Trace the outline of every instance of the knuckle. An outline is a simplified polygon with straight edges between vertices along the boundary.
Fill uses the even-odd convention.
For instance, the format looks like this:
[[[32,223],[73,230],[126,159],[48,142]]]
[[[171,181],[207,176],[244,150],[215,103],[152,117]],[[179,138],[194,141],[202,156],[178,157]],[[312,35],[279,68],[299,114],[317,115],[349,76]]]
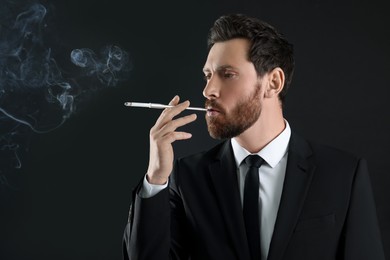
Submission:
[[[156,135],[157,130],[155,128],[151,128],[153,129],[150,129],[149,134],[151,137],[155,137]]]
[[[171,132],[167,134],[166,137],[170,139],[173,137],[174,137],[175,133],[173,132]]]
[[[176,122],[177,121],[171,121],[167,123],[165,127],[169,129],[175,128]]]
[[[175,132],[171,132],[166,136],[169,141],[172,142],[176,140],[176,133]]]
[[[154,136],[151,136],[150,139],[150,141],[154,142],[152,143],[157,143],[158,142],[158,138],[157,140]]]

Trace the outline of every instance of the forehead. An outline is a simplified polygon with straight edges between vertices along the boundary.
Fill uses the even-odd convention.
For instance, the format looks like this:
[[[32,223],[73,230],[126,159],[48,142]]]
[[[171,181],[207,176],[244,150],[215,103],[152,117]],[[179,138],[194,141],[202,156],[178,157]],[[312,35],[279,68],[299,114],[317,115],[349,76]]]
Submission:
[[[250,46],[249,40],[245,39],[238,38],[222,42],[218,42],[213,45],[209,52],[204,68],[205,71],[213,71],[217,68],[223,66],[240,67],[244,65],[252,64],[248,59],[248,53]]]

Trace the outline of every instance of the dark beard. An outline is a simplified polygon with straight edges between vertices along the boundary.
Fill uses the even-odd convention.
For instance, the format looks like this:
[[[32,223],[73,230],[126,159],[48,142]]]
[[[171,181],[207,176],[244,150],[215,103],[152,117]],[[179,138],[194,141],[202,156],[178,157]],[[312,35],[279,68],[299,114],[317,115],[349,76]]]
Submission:
[[[206,107],[211,106],[219,110],[222,113],[216,118],[206,116],[206,120],[208,127],[208,131],[211,137],[218,139],[225,139],[235,137],[241,134],[255,123],[259,117],[261,113],[261,105],[259,100],[260,92],[260,86],[257,86],[253,94],[246,98],[238,102],[232,111],[230,115],[226,115],[226,114],[217,103],[213,100],[206,100]]]

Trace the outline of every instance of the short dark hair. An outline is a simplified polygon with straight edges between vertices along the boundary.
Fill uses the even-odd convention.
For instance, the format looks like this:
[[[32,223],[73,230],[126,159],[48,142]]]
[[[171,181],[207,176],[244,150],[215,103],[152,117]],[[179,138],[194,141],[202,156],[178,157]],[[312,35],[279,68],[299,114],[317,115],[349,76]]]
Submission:
[[[248,54],[248,58],[254,65],[259,76],[262,76],[277,67],[280,67],[283,71],[285,75],[285,84],[282,91],[279,94],[279,98],[283,104],[287,91],[292,79],[294,68],[293,45],[286,40],[282,34],[277,31],[274,27],[263,21],[253,17],[249,17],[243,14],[231,14],[222,16],[216,20],[209,32],[208,41],[208,48],[210,49],[215,43],[237,38],[244,38],[250,40],[251,46]]]

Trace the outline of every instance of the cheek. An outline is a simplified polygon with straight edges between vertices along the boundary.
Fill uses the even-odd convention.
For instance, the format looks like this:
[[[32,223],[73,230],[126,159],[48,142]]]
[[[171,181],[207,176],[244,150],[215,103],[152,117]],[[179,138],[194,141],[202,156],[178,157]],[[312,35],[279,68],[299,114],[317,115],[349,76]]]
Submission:
[[[241,96],[241,95],[239,92],[231,91],[229,92],[228,92],[222,97],[221,97],[223,105],[225,108],[226,112],[230,112],[235,107],[236,103],[240,100]]]
[[[241,78],[241,79],[236,81],[225,84],[223,88],[221,88],[220,95],[220,100],[221,102],[224,106],[227,111],[229,111],[234,108],[237,103],[238,102],[246,98],[254,93],[256,87],[257,88],[259,84],[259,82],[255,79],[257,78],[244,78],[246,79]]]

